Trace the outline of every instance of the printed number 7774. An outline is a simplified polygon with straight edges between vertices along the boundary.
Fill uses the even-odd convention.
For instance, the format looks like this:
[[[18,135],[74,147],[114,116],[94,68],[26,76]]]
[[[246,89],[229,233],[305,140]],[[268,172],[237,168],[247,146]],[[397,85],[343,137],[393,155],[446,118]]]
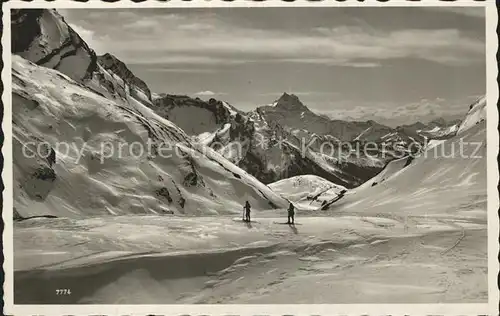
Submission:
[[[69,289],[56,289],[56,295],[69,295],[71,294],[71,290]]]

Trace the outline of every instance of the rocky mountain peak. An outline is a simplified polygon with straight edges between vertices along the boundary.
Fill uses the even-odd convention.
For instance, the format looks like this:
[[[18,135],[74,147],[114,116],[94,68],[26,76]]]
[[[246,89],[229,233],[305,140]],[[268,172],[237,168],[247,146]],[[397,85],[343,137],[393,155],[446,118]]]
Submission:
[[[300,100],[296,95],[284,92],[282,96],[276,101],[276,107],[277,107],[289,110],[303,110],[301,111],[308,110],[308,109]]]
[[[104,55],[97,57],[100,65],[107,70],[110,70],[121,78],[130,85],[135,86],[140,89],[145,93],[149,100],[151,100],[151,92],[146,83],[142,80],[134,75],[127,66],[123,62],[113,55],[109,53],[105,53]]]

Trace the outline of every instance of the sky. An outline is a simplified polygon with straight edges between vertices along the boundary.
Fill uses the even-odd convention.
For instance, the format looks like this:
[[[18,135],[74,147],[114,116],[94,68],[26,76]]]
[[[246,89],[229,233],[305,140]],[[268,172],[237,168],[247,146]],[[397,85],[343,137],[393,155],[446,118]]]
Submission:
[[[452,118],[463,116],[471,102],[486,92],[485,44],[485,8],[448,7],[406,8],[399,7],[345,8],[222,8],[188,9],[184,8],[104,9],[59,9],[65,19],[98,54],[111,53],[121,60],[156,93],[184,94],[205,99],[212,97],[227,101],[237,108],[247,111],[274,101],[284,92],[296,94],[312,111],[330,116],[335,119],[358,120],[372,119],[392,126],[441,117]]]

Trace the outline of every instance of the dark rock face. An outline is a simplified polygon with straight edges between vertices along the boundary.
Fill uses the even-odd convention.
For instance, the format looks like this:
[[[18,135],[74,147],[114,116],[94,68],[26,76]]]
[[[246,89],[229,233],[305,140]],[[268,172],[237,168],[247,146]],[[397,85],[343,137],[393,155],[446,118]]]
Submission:
[[[53,169],[48,167],[40,167],[35,170],[33,174],[26,179],[23,185],[28,196],[33,200],[40,201],[44,201],[50,193],[54,185],[56,179],[56,175]]]
[[[108,53],[97,57],[99,63],[105,70],[110,70],[117,75],[130,86],[134,86],[138,88],[144,92],[151,102],[151,92],[146,83],[142,80],[134,75],[128,68],[124,63],[114,56]]]
[[[172,199],[168,190],[166,187],[162,187],[156,191],[156,195],[159,196],[164,197],[170,204],[172,201]]]
[[[44,14],[44,9],[11,9],[11,45],[12,53],[20,53],[28,50],[33,41],[39,36],[41,35],[41,30],[39,22],[40,17]]]
[[[300,100],[296,95],[284,93],[276,102],[276,107],[279,108],[286,110],[297,111],[309,111],[309,110]]]
[[[203,181],[201,176],[195,171],[194,171],[187,174],[184,179],[183,185],[186,187],[196,186],[199,185],[203,185]]]
[[[82,81],[91,78],[93,73],[97,68],[97,58],[94,52],[68,24],[64,20],[55,10],[41,9],[15,9],[11,11],[12,45],[12,52],[21,56],[41,66],[58,70],[76,81]]]
[[[374,176],[384,168],[382,167],[376,167],[358,164],[352,162],[346,161],[331,162],[330,165],[336,167],[343,172],[340,174],[336,174],[324,169],[322,166],[316,163],[307,156],[301,157],[301,153],[294,147],[287,146],[287,150],[293,153],[294,159],[290,160],[289,164],[285,170],[282,178],[287,178],[300,175],[309,174],[315,175],[323,178],[336,184],[339,184],[347,188],[353,188],[361,184]]]
[[[248,151],[246,155],[243,158],[238,164],[238,166],[254,176],[260,181],[265,184],[269,184],[273,182],[277,181],[281,179],[280,174],[268,169],[263,159],[255,154],[253,151]]]
[[[20,221],[24,219],[24,217],[20,215],[15,206],[13,209],[13,220],[16,221]]]

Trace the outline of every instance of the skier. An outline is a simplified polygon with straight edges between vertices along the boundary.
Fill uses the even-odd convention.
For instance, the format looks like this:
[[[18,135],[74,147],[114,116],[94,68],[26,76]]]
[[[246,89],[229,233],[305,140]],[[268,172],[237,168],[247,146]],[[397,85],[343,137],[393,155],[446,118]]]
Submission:
[[[291,224],[293,225],[294,223],[294,207],[292,203],[290,203],[288,210],[288,222],[286,223]],[[291,218],[291,223],[290,221]]]
[[[246,201],[245,204],[244,208],[245,212],[244,222],[245,221],[249,222],[251,221],[250,216],[251,207],[248,201]]]

